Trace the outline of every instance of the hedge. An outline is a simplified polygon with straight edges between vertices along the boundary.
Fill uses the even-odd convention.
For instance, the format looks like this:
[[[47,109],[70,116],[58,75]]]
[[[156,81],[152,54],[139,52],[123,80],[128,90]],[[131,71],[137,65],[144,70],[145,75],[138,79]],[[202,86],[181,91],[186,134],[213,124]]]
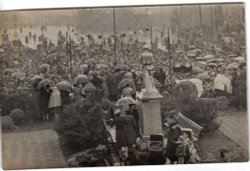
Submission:
[[[39,92],[32,90],[28,90],[24,92],[17,92],[12,94],[8,94],[0,93],[0,104],[2,104],[2,115],[5,116],[9,115],[13,109],[20,109],[24,111],[25,117],[30,121],[34,121],[38,119],[39,117],[39,111],[38,104],[39,96]]]

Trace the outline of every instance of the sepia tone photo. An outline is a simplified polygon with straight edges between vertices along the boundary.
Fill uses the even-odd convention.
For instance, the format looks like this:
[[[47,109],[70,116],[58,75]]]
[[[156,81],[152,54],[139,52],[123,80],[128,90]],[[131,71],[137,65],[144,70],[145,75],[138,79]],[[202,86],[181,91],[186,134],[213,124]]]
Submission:
[[[3,170],[24,169],[89,167],[116,166],[192,164],[247,162],[249,158],[247,100],[247,86],[245,12],[245,3],[219,3],[215,4],[193,4],[109,7],[27,10],[0,11],[0,118],[2,130],[2,158]]]

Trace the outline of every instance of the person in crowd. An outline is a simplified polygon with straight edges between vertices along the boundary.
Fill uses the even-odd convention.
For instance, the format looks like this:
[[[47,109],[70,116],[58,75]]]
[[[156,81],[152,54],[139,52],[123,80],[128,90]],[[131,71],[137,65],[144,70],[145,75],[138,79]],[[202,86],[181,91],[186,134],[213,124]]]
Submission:
[[[50,97],[52,90],[50,89],[50,85],[48,85],[46,86],[41,88],[40,91],[39,106],[39,110],[41,114],[41,119],[44,120],[48,120],[49,118],[49,113],[48,106]]]
[[[115,108],[113,121],[115,126],[116,132],[116,147],[117,149],[122,151],[122,153],[127,153],[127,144],[125,132],[126,132],[125,128],[126,120],[124,116],[122,116],[121,111],[120,109],[116,109]]]
[[[221,68],[216,76],[214,80],[214,86],[213,88],[215,92],[216,96],[227,96],[232,94],[232,89],[231,80],[227,77],[226,77],[224,73],[225,73],[224,70],[225,72],[224,68]]]
[[[129,88],[130,86],[133,91],[134,93],[136,91],[136,87],[134,79],[134,74],[131,72],[126,72],[124,75],[123,79],[128,79],[129,81]]]
[[[85,93],[83,89],[83,85],[79,83],[77,83],[74,85],[73,94],[75,103],[81,105],[83,101],[85,98]]]
[[[55,83],[52,83],[52,85],[50,89],[52,90],[49,101],[48,109],[49,107],[50,111],[49,119],[53,119],[53,117],[56,121],[57,120],[59,119],[59,115],[61,104],[62,103],[61,100],[61,95],[59,90],[55,85]]]
[[[0,104],[0,116],[3,116],[3,113],[2,104]]]
[[[27,36],[25,36],[25,43],[28,44],[29,42],[29,37]]]
[[[36,42],[36,34],[34,32],[33,37],[33,42]]]
[[[131,103],[130,105],[129,103],[129,107],[127,111],[126,112],[127,115],[129,115],[133,116],[136,122],[137,135],[139,135],[139,114],[136,108],[136,104],[135,103]]]
[[[70,103],[70,92],[64,90],[60,90],[61,98],[62,100],[61,107],[65,107],[64,106]]]
[[[200,163],[201,161],[201,160],[200,156],[199,156],[194,144],[194,139],[193,132],[189,130],[190,131],[183,131],[183,137],[184,137],[187,144],[188,151],[187,149],[186,154],[186,156],[184,157],[184,161],[185,165],[187,163]]]
[[[229,69],[229,74],[231,75],[232,81],[231,79],[232,89],[232,94],[233,96],[236,95],[237,92],[235,91],[236,89],[235,90],[236,85],[237,73],[237,68],[231,68],[233,69]]]
[[[109,91],[107,83],[107,78],[106,80],[107,77],[106,76],[107,72],[100,72],[99,78],[101,79],[102,83],[101,88],[102,86],[101,90],[102,88],[102,94],[101,92],[102,97],[108,99],[109,97]]]
[[[178,161],[178,156],[176,156],[176,151],[178,139],[182,133],[182,132],[176,121],[174,121],[169,124],[170,128],[167,134],[167,138],[168,140],[166,152],[167,157],[170,161],[171,164],[173,164]]]
[[[99,77],[97,72],[95,71],[89,71],[88,76],[91,83],[97,88],[102,89],[102,81]]]
[[[124,126],[126,145],[129,149],[134,145],[136,144],[136,138],[138,137],[138,133],[137,129],[138,130],[135,118],[131,115],[125,114],[124,118],[125,120]]]
[[[117,86],[119,85],[116,85],[116,80],[114,80],[115,75],[113,70],[112,69],[108,75],[107,74],[106,81],[108,89],[109,99],[112,101],[116,101],[117,99]]]
[[[239,69],[239,71],[236,78],[235,85],[235,92],[236,92],[234,97],[235,99],[235,105],[237,109],[246,109],[247,105],[247,77],[246,75],[247,73],[245,65],[241,65]]]
[[[100,99],[102,95],[103,87],[103,80],[101,79],[96,71],[89,71],[89,75],[88,76],[90,81],[97,89],[97,98]]]
[[[118,88],[119,83],[123,80],[124,76],[124,71],[122,71],[119,67],[115,69],[115,75],[114,75],[116,90],[117,90],[117,94],[118,98],[121,97],[121,93]]]
[[[135,92],[133,90],[129,85],[129,82],[122,90],[122,97],[131,97],[132,99],[132,95],[133,96]]]
[[[187,142],[184,136],[182,135],[180,135],[177,142],[175,143],[178,144],[176,150],[175,154],[178,158],[178,162],[176,163],[180,164],[184,164],[184,158],[189,155],[188,143]]]
[[[160,84],[165,85],[166,76],[162,68],[157,68],[153,75],[153,77],[159,81],[159,83],[162,83]]]
[[[119,97],[119,93],[120,94],[118,89],[118,85],[120,81],[121,81],[123,76],[122,76],[119,68],[114,69],[114,72],[111,72],[109,76],[108,74],[107,80],[107,84],[109,89],[110,100],[112,101],[116,101]]]

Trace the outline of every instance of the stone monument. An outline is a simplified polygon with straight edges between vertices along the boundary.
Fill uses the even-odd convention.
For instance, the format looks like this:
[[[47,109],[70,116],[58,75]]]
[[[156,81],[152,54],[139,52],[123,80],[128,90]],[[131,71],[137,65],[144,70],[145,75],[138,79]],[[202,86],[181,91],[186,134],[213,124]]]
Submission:
[[[145,89],[138,95],[139,101],[140,119],[140,123],[141,133],[145,136],[149,136],[155,134],[161,134],[163,133],[162,129],[161,110],[161,99],[163,98],[158,91],[155,86],[153,77],[151,75],[152,69],[154,68],[153,63],[154,62],[153,55],[151,52],[147,51],[143,53],[142,52],[141,57],[142,67],[144,71],[143,72],[143,82],[145,86]]]

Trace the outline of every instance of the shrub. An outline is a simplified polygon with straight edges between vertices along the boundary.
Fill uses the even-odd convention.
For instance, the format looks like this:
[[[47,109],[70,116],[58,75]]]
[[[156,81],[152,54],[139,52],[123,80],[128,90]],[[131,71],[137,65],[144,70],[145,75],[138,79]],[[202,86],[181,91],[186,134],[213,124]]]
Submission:
[[[8,97],[5,93],[1,92],[0,95],[0,103],[2,106],[1,105],[2,109],[2,115],[5,116],[9,114],[11,110],[9,110],[9,105],[8,101],[9,103]]]
[[[13,119],[13,121],[16,125],[20,125],[24,123],[25,122],[25,118],[24,111],[21,109],[15,109],[12,111],[11,112],[9,116]]]
[[[216,101],[215,99],[211,99],[209,98],[205,99],[199,98],[201,99],[196,99],[187,101],[178,105],[179,109],[180,112],[201,126],[204,127],[204,132],[210,132],[214,131],[218,129],[219,125],[216,121],[217,115],[216,105]]]
[[[87,104],[81,106],[74,104],[72,104],[65,106],[59,120],[56,124],[56,130],[58,133],[61,141],[60,142],[63,150],[66,155],[72,154],[76,152],[82,151],[88,148],[93,148],[100,144],[104,144],[107,138],[105,129],[103,123],[103,111],[100,105],[96,104],[92,104],[88,102],[84,102]]]
[[[210,98],[198,98],[194,99],[192,98],[188,100],[182,101],[178,101],[172,98],[167,98],[169,99],[164,99],[162,102],[162,121],[164,122],[167,118],[172,117],[169,115],[169,111],[175,108],[177,112],[180,112],[190,119],[192,120],[204,128],[204,132],[210,132],[214,131],[218,129],[219,125],[216,121],[217,116],[216,103],[216,99]]]
[[[196,86],[192,82],[188,81],[185,81],[181,82],[174,86],[172,96],[173,94],[173,98],[174,96],[176,100],[178,102],[190,101],[188,100],[193,99],[196,97],[197,97],[198,92]]]
[[[174,108],[179,112],[180,112],[190,119],[192,120],[204,128],[204,132],[211,132],[218,129],[219,125],[216,121],[217,113],[216,109],[217,107],[217,100],[214,98],[197,98],[197,92],[198,94],[196,86],[191,82],[189,81],[185,81],[178,84],[173,88],[172,95],[175,98],[169,99],[165,99],[162,103],[162,115],[163,119],[170,116],[169,115],[169,111]]]
[[[12,118],[8,116],[0,116],[1,123],[2,127],[2,131],[9,131],[14,130],[19,128],[14,124],[14,123]]]

